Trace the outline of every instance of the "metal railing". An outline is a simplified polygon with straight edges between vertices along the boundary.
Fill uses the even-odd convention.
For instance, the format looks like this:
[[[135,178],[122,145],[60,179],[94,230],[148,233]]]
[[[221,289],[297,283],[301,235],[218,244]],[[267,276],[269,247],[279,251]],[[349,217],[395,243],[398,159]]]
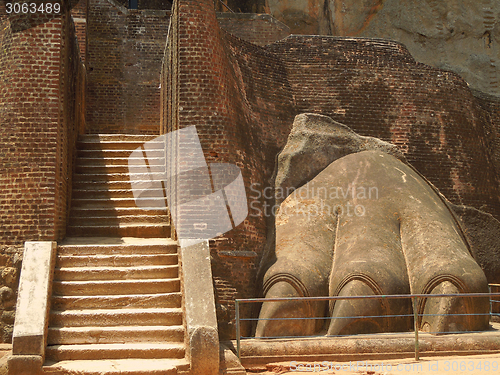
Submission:
[[[498,290],[499,293],[500,291],[500,284],[489,284],[490,292],[491,297],[490,298],[490,310],[491,316],[500,317],[500,300],[495,300],[491,298],[492,297],[500,297],[500,294],[497,294],[494,290],[492,293],[492,288],[494,288]],[[495,309],[493,308],[494,304],[497,304],[494,306],[498,307]],[[499,310],[497,311],[493,311],[495,310]]]
[[[492,297],[500,297],[500,292],[495,293],[473,293],[451,294],[415,294],[393,295],[346,296],[324,297],[297,297],[275,298],[261,298],[239,299],[235,299],[235,314],[237,353],[238,358],[240,358],[241,352],[241,339],[255,339],[255,337],[241,337],[241,321],[258,321],[263,319],[257,318],[240,318],[240,304],[249,303],[278,302],[291,301],[314,301],[318,302],[323,301],[348,300],[369,299],[412,299],[413,314],[399,315],[354,316],[336,317],[313,317],[273,318],[269,318],[265,320],[310,320],[319,319],[324,320],[356,318],[356,319],[371,318],[413,317],[414,324],[413,326],[414,334],[415,360],[419,361],[420,355],[418,321],[419,317],[428,316],[442,316],[446,315],[453,316],[458,316],[487,315],[500,317],[500,313],[492,313],[492,307],[493,303],[500,303],[500,300],[493,300]],[[490,311],[486,314],[419,314],[417,308],[419,299],[436,298],[443,298],[445,297],[464,297],[471,298],[488,297],[490,300]],[[470,333],[478,331],[461,331],[457,332],[431,332],[434,333],[444,333],[448,334],[455,333]],[[290,336],[285,337],[263,337],[264,340],[290,338]],[[317,337],[344,337],[347,335],[323,335]],[[291,336],[294,338],[303,338],[312,336]],[[500,288],[500,284],[490,284],[492,286]]]

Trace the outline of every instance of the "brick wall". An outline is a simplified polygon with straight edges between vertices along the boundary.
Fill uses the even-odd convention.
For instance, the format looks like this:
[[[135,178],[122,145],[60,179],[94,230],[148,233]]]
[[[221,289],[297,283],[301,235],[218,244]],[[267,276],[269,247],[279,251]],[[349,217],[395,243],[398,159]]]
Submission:
[[[110,0],[94,0],[89,3],[87,26],[87,59],[86,64],[88,69],[87,92],[87,132],[95,133],[159,134],[160,110],[160,97],[159,78],[169,22],[169,15],[168,11],[136,10],[129,10]]]
[[[211,1],[179,0],[173,8],[172,28],[162,73],[162,131],[167,132],[196,124],[207,161],[233,163],[241,168],[250,201],[259,200],[260,207],[267,202],[264,198],[251,198],[270,184],[276,155],[284,145],[295,115],[306,111],[324,114],[346,124],[362,135],[374,136],[398,145],[413,165],[454,202],[481,208],[500,218],[499,182],[493,161],[498,150],[497,143],[491,141],[491,130],[498,126],[498,111],[490,102],[481,104],[472,94],[464,81],[456,75],[416,63],[403,46],[390,41],[320,37],[292,36],[263,48],[232,36],[218,28]],[[234,317],[234,298],[255,296],[260,292],[255,284],[256,272],[266,240],[266,218],[262,214],[248,217],[239,227],[210,241],[214,279],[222,336],[234,333],[231,321]]]
[[[220,27],[235,36],[255,44],[262,46],[275,42],[284,38],[290,34],[290,30],[289,27],[267,14],[243,13],[218,13],[217,17]]]
[[[87,39],[86,35],[87,19],[87,12],[88,0],[78,0],[78,2],[73,8],[71,12],[76,31],[76,34],[79,46],[81,59],[84,61],[86,60],[86,47]]]
[[[59,79],[61,36],[61,18],[46,22],[22,32],[13,33],[14,24],[3,31],[1,46],[7,51],[0,56],[0,140],[1,144],[0,157],[2,170],[0,184],[0,202],[2,209],[0,220],[3,231],[2,240],[3,244],[19,244],[26,240],[35,239],[52,239],[56,237],[55,219],[56,171],[56,154],[59,119]]]
[[[58,217],[57,238],[64,238],[69,217],[72,188],[72,180],[76,156],[76,143],[78,135],[85,133],[85,118],[86,72],[81,57],[80,48],[81,44],[77,36],[78,31],[69,14],[64,20],[61,38],[61,53],[59,82],[60,86],[60,105],[61,111],[58,132],[57,169],[56,182],[60,191],[57,195],[58,199],[56,210]]]
[[[0,216],[0,226],[2,230],[0,238],[0,339],[7,343],[11,338],[18,278],[22,255],[23,243],[29,240],[57,240],[65,237],[67,210],[70,199],[73,152],[76,133],[84,128],[83,89],[85,73],[81,64],[74,30],[69,11],[58,17],[52,18],[41,16],[28,18],[23,16],[3,17],[0,26],[0,109],[0,202],[2,209]]]
[[[282,63],[259,47],[234,37],[219,29],[211,1],[181,1],[173,10],[171,34],[163,67],[162,82],[164,105],[162,120],[162,130],[168,132],[196,124],[207,162],[224,162],[234,164],[241,168],[245,186],[267,184],[273,169],[274,157],[279,148],[275,141],[276,137],[283,140],[292,122],[283,121],[293,112],[290,89],[286,79],[286,72]],[[227,305],[227,294],[245,297],[254,296],[256,292],[254,282],[256,270],[255,256],[231,256],[234,249],[259,253],[266,236],[265,222],[262,215],[250,217],[228,234],[210,242],[213,259],[213,274],[227,289],[223,304]],[[277,128],[266,127],[271,117]],[[274,100],[262,100],[264,91]],[[257,54],[255,61],[250,60]],[[267,61],[260,65],[258,61]]]
[[[454,73],[443,71],[415,62],[404,46],[395,42],[379,40],[292,36],[269,47],[270,51],[277,53],[285,60],[298,112],[312,112],[324,114],[350,127],[359,134],[377,137],[399,146],[410,162],[440,190],[453,203],[470,205],[488,211],[500,219],[499,182],[492,160],[494,153],[488,138],[489,115],[472,94],[464,80]]]
[[[485,118],[484,125],[485,123],[485,129],[486,141],[488,144],[488,149],[494,151],[490,152],[493,156],[492,160],[498,177],[500,174],[500,98],[480,92],[473,89],[473,93],[478,103],[483,110]]]

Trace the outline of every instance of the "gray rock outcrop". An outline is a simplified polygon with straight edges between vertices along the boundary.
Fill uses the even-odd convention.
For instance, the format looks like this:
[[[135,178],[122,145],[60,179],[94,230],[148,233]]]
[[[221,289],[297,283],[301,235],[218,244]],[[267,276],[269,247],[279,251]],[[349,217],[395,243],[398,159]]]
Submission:
[[[456,72],[466,80],[472,88],[494,95],[500,95],[499,79],[500,49],[500,1],[488,0],[479,2],[472,0],[369,0],[361,2],[357,0],[268,0],[269,9],[272,15],[289,26],[293,34],[309,34],[370,37],[392,39],[404,43],[417,61],[439,68]]]

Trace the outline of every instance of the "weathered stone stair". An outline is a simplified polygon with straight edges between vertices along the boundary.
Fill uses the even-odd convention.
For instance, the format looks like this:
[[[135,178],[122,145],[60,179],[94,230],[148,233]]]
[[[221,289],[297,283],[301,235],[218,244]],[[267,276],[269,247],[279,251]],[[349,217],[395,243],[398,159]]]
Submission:
[[[128,158],[133,150],[156,137],[155,136],[115,134],[117,135],[81,135],[77,144],[78,149],[68,230],[68,236],[88,236],[92,237],[107,236],[154,238],[169,238],[171,234],[168,212],[161,210],[144,210],[137,208],[131,188],[128,166]],[[164,145],[159,143],[152,151],[147,152],[155,158],[148,160],[148,164],[164,163]]]
[[[172,374],[189,369],[189,365],[185,358],[184,332],[177,248],[177,242],[168,239],[94,238],[69,238],[59,246],[53,284],[53,290],[44,373],[57,374],[69,374],[73,372],[80,374]]]

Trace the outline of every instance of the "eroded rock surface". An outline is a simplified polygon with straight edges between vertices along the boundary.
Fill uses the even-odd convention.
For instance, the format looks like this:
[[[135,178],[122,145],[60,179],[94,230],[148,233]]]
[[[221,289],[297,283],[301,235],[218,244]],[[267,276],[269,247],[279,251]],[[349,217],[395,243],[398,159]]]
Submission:
[[[392,39],[404,43],[417,61],[436,67],[456,72],[464,78],[472,88],[495,95],[500,95],[499,80],[500,48],[499,44],[500,36],[500,2],[493,0],[476,1],[472,0],[424,0],[312,0],[308,1],[296,0],[268,0],[269,10],[274,17],[288,25],[294,34],[309,34],[371,37]]]
[[[349,154],[367,150],[378,150],[394,156],[402,161],[406,162],[404,155],[396,146],[373,137],[368,137],[359,135],[343,124],[339,123],[324,115],[305,113],[296,116],[293,127],[290,133],[285,147],[278,156],[278,167],[275,184],[276,190],[276,204],[280,204],[286,196],[286,192],[297,188],[308,182],[332,162]]]

